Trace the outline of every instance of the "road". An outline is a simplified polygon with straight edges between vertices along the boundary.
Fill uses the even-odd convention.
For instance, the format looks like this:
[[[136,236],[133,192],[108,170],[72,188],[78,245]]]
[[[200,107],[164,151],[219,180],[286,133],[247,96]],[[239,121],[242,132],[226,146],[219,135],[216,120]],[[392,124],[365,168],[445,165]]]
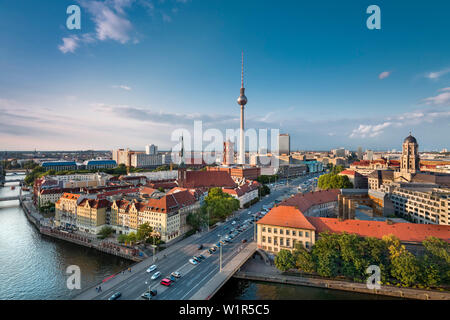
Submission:
[[[207,250],[221,239],[225,235],[232,226],[233,219],[238,218],[241,222],[253,216],[248,214],[249,210],[253,213],[260,211],[264,205],[267,205],[277,199],[281,200],[297,192],[296,189],[299,184],[312,176],[310,175],[291,180],[290,179],[289,186],[283,185],[279,185],[273,188],[270,195],[265,197],[260,201],[248,209],[239,210],[235,216],[209,232],[205,233],[200,237],[191,236],[192,240],[180,249],[176,251],[168,253],[166,257],[159,261],[155,262],[157,269],[149,274],[144,270],[133,275],[121,282],[98,295],[96,298],[102,300],[107,299],[116,292],[121,292],[122,296],[119,299],[128,300],[136,300],[140,299],[141,294],[150,289],[156,289],[158,293],[155,299],[170,300],[186,300],[193,296],[199,288],[207,283],[215,273],[219,272],[219,250],[210,255]],[[253,222],[250,227],[237,235],[232,242],[222,246],[222,265],[224,265],[236,255],[242,246],[242,240],[252,241],[255,233],[255,225]],[[160,281],[174,271],[180,272],[182,276],[175,281],[171,286],[167,287],[160,284]],[[207,258],[197,265],[191,265],[188,261],[192,256],[202,254]],[[161,276],[154,280],[149,278],[157,271],[161,272]],[[202,250],[198,250],[199,243],[205,247]],[[148,259],[148,266],[152,265],[152,259]]]

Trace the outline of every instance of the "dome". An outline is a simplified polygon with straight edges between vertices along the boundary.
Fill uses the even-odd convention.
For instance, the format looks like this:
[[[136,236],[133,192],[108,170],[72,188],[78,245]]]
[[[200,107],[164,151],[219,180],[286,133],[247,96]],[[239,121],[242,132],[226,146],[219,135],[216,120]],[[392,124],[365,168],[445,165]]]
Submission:
[[[404,143],[413,143],[417,144],[417,141],[415,137],[414,137],[410,134],[409,136],[405,138]]]
[[[245,105],[247,103],[247,99],[245,95],[243,94],[242,94],[238,97],[237,102],[240,105]]]

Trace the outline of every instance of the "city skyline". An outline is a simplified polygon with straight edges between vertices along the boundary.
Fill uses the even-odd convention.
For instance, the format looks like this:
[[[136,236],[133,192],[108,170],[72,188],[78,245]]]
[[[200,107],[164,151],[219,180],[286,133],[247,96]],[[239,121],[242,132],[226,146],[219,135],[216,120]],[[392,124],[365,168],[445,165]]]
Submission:
[[[4,72],[0,76],[0,150],[108,150],[122,147],[141,150],[150,142],[167,151],[177,143],[169,141],[171,133],[178,128],[192,129],[194,120],[201,120],[206,128],[239,128],[239,108],[235,100],[240,80],[241,52],[245,52],[245,86],[251,99],[246,108],[246,128],[279,128],[290,134],[292,150],[328,150],[340,147],[355,150],[361,145],[364,149],[380,150],[401,149],[399,138],[411,131],[419,140],[420,151],[448,149],[450,110],[450,44],[443,40],[450,23],[446,17],[445,4],[424,8],[412,2],[406,9],[402,5],[379,1],[382,14],[382,30],[368,30],[365,25],[367,5],[355,2],[322,5],[290,3],[276,6],[269,2],[258,3],[233,1],[205,6],[202,1],[159,1],[129,0],[75,1],[81,8],[81,30],[68,30],[65,25],[67,17],[66,10],[72,1],[40,2],[39,6],[23,9],[19,1],[2,4],[0,12],[0,65]],[[23,36],[12,38],[11,28]]]

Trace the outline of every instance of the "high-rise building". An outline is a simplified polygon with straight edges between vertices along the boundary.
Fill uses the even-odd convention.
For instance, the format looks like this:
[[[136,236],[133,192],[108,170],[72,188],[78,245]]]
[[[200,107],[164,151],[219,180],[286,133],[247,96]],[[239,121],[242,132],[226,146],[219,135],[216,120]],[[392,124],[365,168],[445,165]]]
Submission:
[[[230,141],[226,141],[228,142],[224,142],[223,157],[223,164],[225,165],[229,165],[234,164],[234,143]]]
[[[289,134],[279,134],[278,140],[279,150],[279,154],[282,155],[289,155],[290,153],[290,138]]]
[[[149,145],[146,145],[146,154],[149,155],[156,155],[158,152],[158,147],[153,144]]]
[[[363,154],[362,147],[358,147],[357,154],[357,156],[358,160],[362,160],[363,158]]]
[[[239,159],[239,164],[245,164],[245,148],[244,127],[244,108],[248,101],[246,95],[245,97],[244,78],[244,67],[243,52],[242,54],[242,61],[241,82],[240,95],[237,100],[237,102],[240,106],[241,112],[240,124],[240,128]]]

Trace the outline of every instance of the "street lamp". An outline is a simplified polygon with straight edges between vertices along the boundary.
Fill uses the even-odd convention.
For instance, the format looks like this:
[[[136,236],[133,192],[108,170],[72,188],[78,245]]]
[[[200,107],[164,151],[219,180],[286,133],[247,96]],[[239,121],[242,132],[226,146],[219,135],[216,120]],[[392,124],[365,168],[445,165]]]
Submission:
[[[156,245],[152,245],[153,251],[153,264],[155,261],[155,255],[156,249]]]

